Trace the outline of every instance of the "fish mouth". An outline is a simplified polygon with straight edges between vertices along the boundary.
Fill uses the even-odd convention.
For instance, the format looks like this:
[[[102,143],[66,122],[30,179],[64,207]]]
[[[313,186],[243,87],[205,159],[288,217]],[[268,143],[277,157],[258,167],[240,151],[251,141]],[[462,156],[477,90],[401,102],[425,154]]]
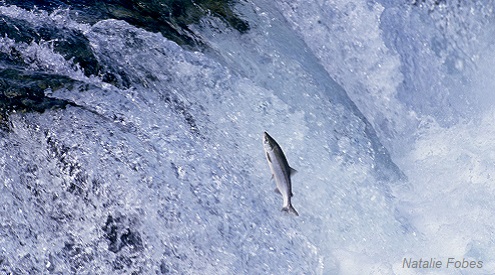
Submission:
[[[271,138],[272,139],[270,135],[265,131],[264,133],[263,131],[263,137],[266,142],[270,142]]]

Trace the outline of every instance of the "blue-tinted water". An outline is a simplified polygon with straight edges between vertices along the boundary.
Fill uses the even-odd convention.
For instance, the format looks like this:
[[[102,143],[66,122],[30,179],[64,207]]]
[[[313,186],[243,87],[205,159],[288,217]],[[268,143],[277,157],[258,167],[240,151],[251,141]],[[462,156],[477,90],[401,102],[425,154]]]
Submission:
[[[441,1],[339,1],[257,1],[228,2],[227,8],[203,3],[190,7],[185,1],[179,17],[170,16],[169,1],[153,3],[162,9],[139,8],[138,3],[42,2],[2,2],[0,13],[3,23],[0,41],[0,75],[2,123],[0,165],[0,271],[9,274],[430,274],[491,274],[495,264],[493,244],[492,130],[494,122],[491,89],[493,3],[445,3]],[[266,131],[277,140],[297,174],[293,178],[293,204],[300,214],[299,218],[281,212],[282,200],[276,193],[262,149],[262,133]],[[435,259],[445,262],[442,269],[404,268],[403,259]],[[448,259],[482,261],[482,267],[454,269],[446,267]],[[211,8],[209,15],[196,13]]]

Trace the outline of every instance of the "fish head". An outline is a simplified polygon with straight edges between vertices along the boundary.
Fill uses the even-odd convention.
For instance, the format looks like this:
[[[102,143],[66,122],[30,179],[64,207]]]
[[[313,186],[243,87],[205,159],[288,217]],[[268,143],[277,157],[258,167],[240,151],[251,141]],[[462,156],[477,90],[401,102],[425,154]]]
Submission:
[[[276,143],[275,142],[273,138],[266,132],[264,132],[263,137],[263,143],[265,150],[268,150],[273,151]]]

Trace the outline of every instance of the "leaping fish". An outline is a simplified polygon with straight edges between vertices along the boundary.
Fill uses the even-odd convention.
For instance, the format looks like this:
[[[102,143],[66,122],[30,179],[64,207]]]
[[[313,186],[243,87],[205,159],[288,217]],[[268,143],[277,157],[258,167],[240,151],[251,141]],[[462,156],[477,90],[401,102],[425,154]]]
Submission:
[[[272,177],[275,181],[276,185],[276,192],[282,195],[283,199],[283,206],[282,210],[299,216],[298,212],[294,209],[291,203],[292,191],[291,180],[291,176],[298,171],[290,167],[286,158],[282,150],[276,141],[266,132],[264,132],[263,139],[264,150],[270,169],[272,173]]]

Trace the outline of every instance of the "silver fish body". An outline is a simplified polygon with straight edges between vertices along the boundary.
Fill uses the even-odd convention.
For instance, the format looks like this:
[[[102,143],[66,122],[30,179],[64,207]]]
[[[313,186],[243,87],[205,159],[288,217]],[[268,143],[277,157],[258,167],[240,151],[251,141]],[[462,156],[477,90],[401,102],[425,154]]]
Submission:
[[[297,217],[299,214],[293,207],[291,203],[292,191],[291,176],[297,171],[290,167],[286,158],[282,150],[278,144],[268,133],[264,132],[263,138],[263,142],[265,154],[272,174],[272,178],[275,180],[276,186],[275,192],[282,194],[283,200],[283,206],[282,210],[296,215]]]

